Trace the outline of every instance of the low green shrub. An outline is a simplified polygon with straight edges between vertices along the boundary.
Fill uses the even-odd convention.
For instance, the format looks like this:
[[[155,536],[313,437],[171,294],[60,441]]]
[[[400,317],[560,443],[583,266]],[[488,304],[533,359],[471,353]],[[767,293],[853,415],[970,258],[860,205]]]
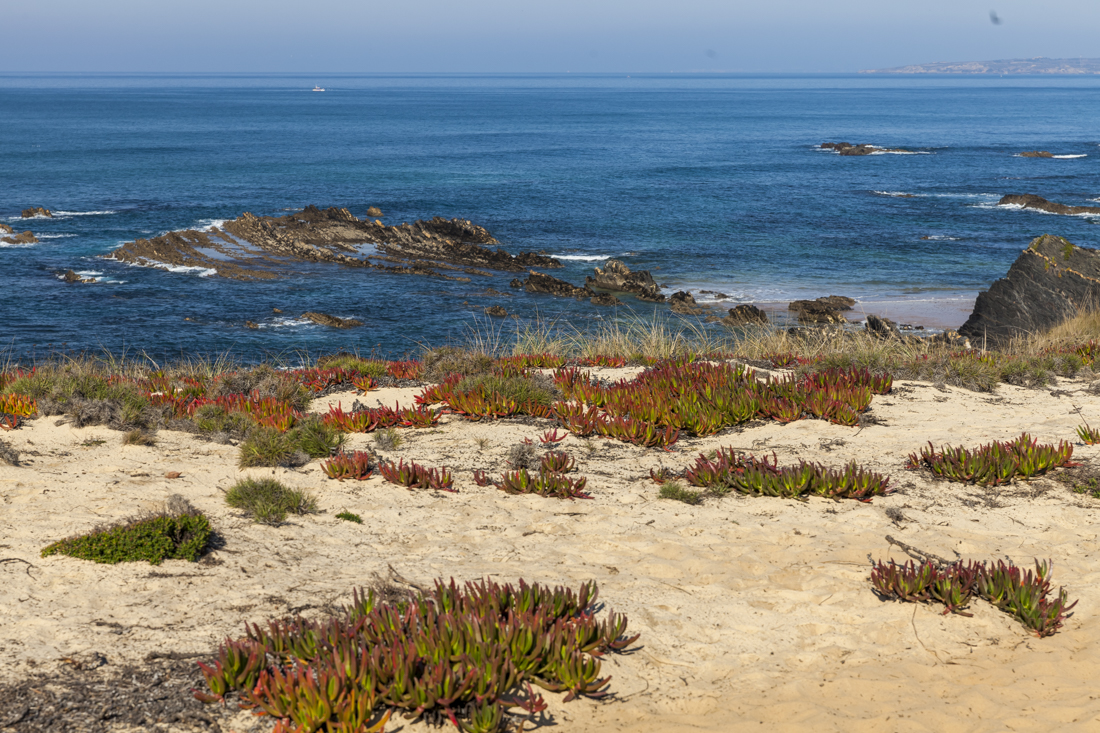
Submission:
[[[304,491],[288,487],[273,479],[255,479],[250,478],[239,481],[226,492],[225,498],[227,505],[241,510],[253,518],[256,523],[278,525],[284,521],[289,513],[301,515],[317,512],[316,500]]]
[[[358,524],[362,524],[363,522],[362,518],[357,514],[345,511],[343,511],[335,515],[337,519],[340,519]]]
[[[130,518],[116,524],[94,530],[88,534],[71,537],[51,544],[41,551],[43,557],[60,554],[107,564],[116,564],[122,562],[146,561],[158,566],[164,559],[180,559],[194,562],[205,551],[212,532],[208,519],[180,497],[173,497],[162,511]]]
[[[703,497],[703,492],[688,489],[678,482],[674,481],[667,481],[660,486],[659,495],[660,498],[678,501],[691,505],[698,505],[702,503]]]

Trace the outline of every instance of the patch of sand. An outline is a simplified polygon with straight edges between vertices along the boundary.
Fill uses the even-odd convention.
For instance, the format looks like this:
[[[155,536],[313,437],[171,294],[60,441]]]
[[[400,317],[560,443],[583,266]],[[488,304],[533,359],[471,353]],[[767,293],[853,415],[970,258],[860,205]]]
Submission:
[[[556,722],[569,732],[711,730],[917,731],[1100,730],[1099,656],[1100,550],[1096,509],[1100,504],[1047,477],[993,489],[938,482],[903,468],[907,455],[928,441],[969,446],[1030,432],[1042,442],[1070,440],[1083,417],[1100,424],[1100,400],[1077,382],[1062,379],[1059,392],[1003,386],[993,395],[903,381],[871,404],[877,423],[858,430],[814,420],[760,424],[705,439],[683,439],[672,451],[646,450],[609,440],[565,438],[594,499],[574,502],[506,494],[472,482],[474,468],[500,475],[508,448],[551,427],[548,420],[470,422],[448,415],[437,429],[403,430],[404,445],[384,455],[453,469],[459,493],[411,492],[375,478],[362,482],[327,480],[316,461],[300,469],[236,469],[237,447],[210,443],[189,434],[162,431],[154,447],[122,446],[120,433],[99,427],[76,429],[45,417],[2,436],[23,454],[24,466],[0,466],[0,557],[27,561],[0,563],[1,680],[55,667],[62,658],[98,650],[114,665],[139,662],[152,652],[203,653],[250,622],[294,612],[317,614],[349,600],[352,588],[389,575],[389,566],[412,581],[427,585],[435,578],[518,580],[572,585],[596,579],[606,606],[627,614],[643,648],[605,662],[617,699],[603,703],[548,696]],[[946,557],[1055,561],[1054,580],[1081,601],[1061,633],[1039,640],[1008,616],[976,600],[973,618],[941,615],[937,607],[881,601],[870,591],[868,557],[905,559],[885,535]],[[686,468],[698,453],[722,446],[777,454],[782,463],[804,459],[837,466],[852,460],[890,475],[899,492],[867,504],[811,499],[805,502],[732,496],[693,506],[658,499],[650,468]],[[46,544],[157,505],[171,493],[180,493],[210,517],[225,545],[197,563],[99,565],[66,557],[39,557]],[[221,493],[244,475],[269,476],[315,493],[323,512],[276,527],[255,525],[226,506]],[[416,390],[392,389],[358,397],[366,403],[411,405]],[[316,401],[315,411],[356,400],[349,392]],[[1095,460],[1100,448],[1076,446],[1076,459]],[[348,449],[374,445],[370,435],[351,435]],[[343,509],[363,516],[363,526],[335,519]],[[390,730],[421,730],[404,721]],[[255,727],[244,715],[239,730]]]

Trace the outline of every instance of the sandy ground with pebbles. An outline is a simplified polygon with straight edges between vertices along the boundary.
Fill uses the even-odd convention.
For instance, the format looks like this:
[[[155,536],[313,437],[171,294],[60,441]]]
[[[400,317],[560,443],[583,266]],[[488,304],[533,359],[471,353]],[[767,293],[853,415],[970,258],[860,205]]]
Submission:
[[[403,431],[404,445],[383,455],[452,468],[459,493],[411,492],[375,479],[341,483],[327,479],[315,461],[299,469],[236,469],[237,448],[163,430],[154,447],[121,446],[121,433],[98,427],[76,429],[47,417],[2,436],[24,456],[21,467],[0,466],[0,639],[0,682],[32,672],[65,673],[66,660],[97,651],[113,666],[140,662],[152,653],[204,653],[248,622],[295,612],[314,615],[350,599],[351,588],[396,575],[424,585],[437,578],[517,580],[573,585],[595,579],[604,604],[629,615],[631,630],[642,634],[637,652],[608,659],[615,699],[566,703],[549,694],[555,729],[568,732],[712,730],[917,731],[1100,730],[1100,615],[1100,548],[1096,501],[1049,477],[993,489],[938,482],[903,468],[907,454],[926,442],[971,445],[1030,432],[1043,442],[1073,439],[1083,416],[1100,425],[1100,400],[1081,382],[1062,380],[1056,389],[1032,390],[1003,386],[993,395],[905,382],[871,404],[876,423],[858,430],[817,421],[757,424],[705,439],[683,440],[670,452],[569,436],[561,446],[576,458],[594,499],[576,502],[508,495],[472,481],[473,468],[500,474],[508,448],[549,428],[548,421],[470,422],[447,416],[437,429]],[[1054,580],[1081,601],[1060,634],[1039,640],[1010,617],[977,600],[971,618],[941,615],[937,607],[881,601],[870,591],[868,556],[905,558],[886,535],[945,557],[1054,559]],[[835,466],[854,460],[892,476],[897,493],[870,503],[730,497],[692,506],[660,499],[650,468],[686,468],[698,453],[722,446],[777,454],[782,463],[804,458]],[[209,516],[225,544],[198,563],[100,565],[65,557],[39,557],[49,542],[155,506],[172,493],[180,493]],[[225,505],[221,494],[244,474],[273,477],[315,493],[322,511],[273,527],[253,524]],[[367,402],[411,404],[416,390],[383,390],[358,398]],[[1100,447],[1076,446],[1075,458],[1099,466]],[[350,392],[315,401],[314,411],[355,400]],[[262,730],[250,716],[241,713],[228,730]],[[334,518],[343,509],[363,516],[362,526]],[[352,435],[348,448],[374,446],[370,435]],[[400,723],[389,730],[421,730],[422,724]]]

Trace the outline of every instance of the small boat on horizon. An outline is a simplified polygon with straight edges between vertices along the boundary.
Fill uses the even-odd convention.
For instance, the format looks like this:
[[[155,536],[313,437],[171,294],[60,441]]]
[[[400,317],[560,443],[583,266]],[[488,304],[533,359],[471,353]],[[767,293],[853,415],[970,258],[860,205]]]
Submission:
[[[325,89],[319,86],[315,85],[315,87],[311,90],[314,92],[323,92],[326,90]]]

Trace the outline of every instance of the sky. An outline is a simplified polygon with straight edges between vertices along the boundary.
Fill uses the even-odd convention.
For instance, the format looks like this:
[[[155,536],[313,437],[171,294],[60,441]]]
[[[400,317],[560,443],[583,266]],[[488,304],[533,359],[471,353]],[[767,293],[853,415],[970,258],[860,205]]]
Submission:
[[[929,0],[908,3],[885,0],[751,0],[415,0],[379,3],[374,0],[187,0],[34,0],[0,0],[0,72],[306,72],[391,73],[471,72],[475,73],[742,72],[848,72],[938,61],[971,61],[1044,56],[1049,58],[1100,57],[1100,2],[1089,0]],[[1002,23],[990,22],[994,10]]]

